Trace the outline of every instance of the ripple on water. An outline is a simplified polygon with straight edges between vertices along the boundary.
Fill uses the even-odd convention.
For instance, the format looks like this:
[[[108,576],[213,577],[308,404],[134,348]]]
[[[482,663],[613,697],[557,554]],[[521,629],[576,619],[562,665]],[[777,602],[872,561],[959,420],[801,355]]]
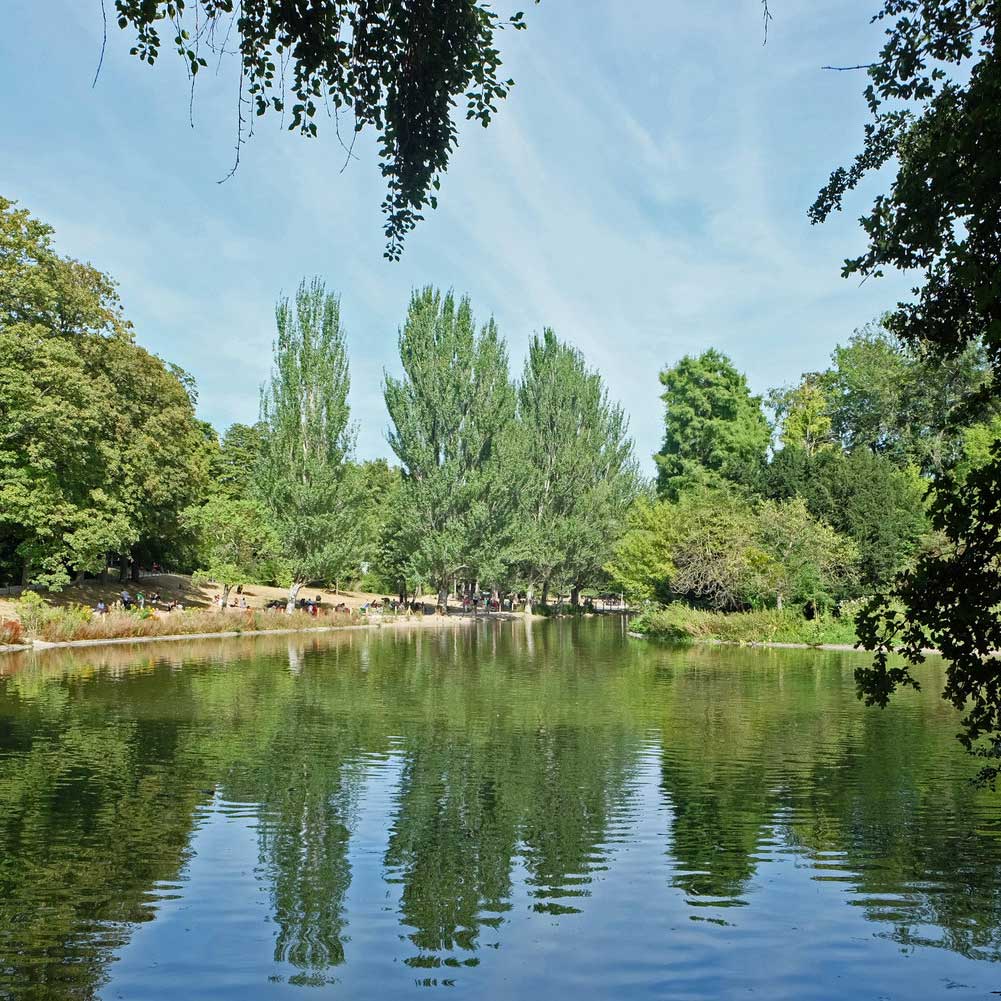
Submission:
[[[260,641],[130,665],[122,649],[0,678],[0,997],[18,999],[175,998],[180,987],[216,998],[300,998],[307,987],[359,999],[404,995],[447,985],[476,997],[780,998],[931,997],[948,988],[981,997],[996,984],[1001,944],[1001,815],[997,799],[968,786],[971,764],[954,745],[955,715],[939,699],[908,693],[884,712],[866,710],[854,699],[851,654],[718,650],[675,651],[628,641],[609,619],[587,623],[493,626],[408,637],[352,634],[307,641]],[[925,690],[934,693],[940,669],[931,663]]]

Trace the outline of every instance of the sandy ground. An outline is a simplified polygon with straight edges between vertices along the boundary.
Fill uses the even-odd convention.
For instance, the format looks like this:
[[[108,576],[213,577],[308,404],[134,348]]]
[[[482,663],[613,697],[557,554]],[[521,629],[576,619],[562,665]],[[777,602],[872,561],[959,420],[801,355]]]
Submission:
[[[189,576],[175,574],[145,575],[141,580],[121,583],[116,580],[103,584],[96,581],[88,581],[81,585],[69,585],[60,592],[43,595],[54,605],[81,604],[93,606],[102,598],[109,605],[117,600],[123,588],[134,596],[141,590],[147,596],[154,592],[159,593],[163,601],[174,599],[191,608],[210,608],[213,600],[222,590],[219,586],[210,584],[195,585]],[[303,589],[299,592],[302,598],[321,596],[323,604],[330,607],[343,603],[353,608],[387,596],[361,592],[335,591],[319,588]],[[262,608],[268,601],[287,598],[287,589],[260,585],[245,585],[242,594],[251,608]],[[0,596],[0,618],[17,618],[16,600],[15,596]],[[230,593],[229,603],[240,602],[234,588]]]

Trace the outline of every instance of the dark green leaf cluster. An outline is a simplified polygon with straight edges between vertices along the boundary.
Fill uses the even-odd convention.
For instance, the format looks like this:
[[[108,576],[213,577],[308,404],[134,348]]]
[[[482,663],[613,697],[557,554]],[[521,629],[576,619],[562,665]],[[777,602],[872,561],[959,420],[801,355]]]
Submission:
[[[288,128],[310,138],[317,135],[317,113],[325,108],[338,121],[341,110],[351,115],[351,129],[356,135],[371,126],[378,133],[382,172],[388,189],[384,204],[387,259],[399,259],[406,234],[413,229],[427,207],[436,208],[436,191],[459,137],[453,112],[459,100],[465,103],[466,117],[487,126],[514,82],[499,75],[501,60],[494,38],[498,29],[526,27],[522,12],[503,19],[488,3],[477,0],[438,0],[434,3],[414,3],[407,0],[315,0],[294,3],[268,0],[115,0],[119,27],[136,32],[132,54],[152,65],[164,44],[160,32],[172,32],[172,43],[193,78],[206,64],[205,54],[223,56],[234,46],[240,58],[237,155],[245,138],[244,107],[261,117],[270,111],[288,116]]]
[[[902,303],[883,321],[889,330],[928,358],[928,370],[959,364],[981,345],[995,377],[959,401],[956,412],[981,410],[984,422],[996,411],[996,383],[1001,367],[1001,161],[1001,4],[998,0],[886,0],[875,20],[887,22],[885,46],[868,71],[866,98],[872,115],[863,149],[849,168],[836,169],[811,210],[812,221],[821,223],[868,174],[891,165],[894,180],[861,221],[869,245],[863,254],[845,263],[844,275],[880,276],[887,268],[920,272],[912,301]],[[887,598],[874,602],[859,622],[866,647],[878,651],[874,668],[858,673],[859,689],[872,701],[883,704],[898,685],[914,682],[907,667],[889,667],[888,654],[896,650],[919,662],[922,648],[931,642],[951,659],[945,696],[969,708],[963,739],[969,746],[986,736],[978,751],[1001,758],[996,632],[1001,602],[997,587],[998,510],[1001,505],[1001,454],[995,446],[977,465],[960,455],[958,475],[943,473],[949,463],[940,463],[931,520],[946,540],[898,579]],[[997,765],[984,769],[987,779],[997,774]]]
[[[104,572],[110,556],[119,556],[124,569],[132,561],[170,560],[186,539],[180,512],[204,492],[211,444],[193,410],[190,377],[138,346],[122,314],[113,281],[88,265],[59,256],[51,246],[51,229],[0,197],[0,577],[57,588],[83,572]]]

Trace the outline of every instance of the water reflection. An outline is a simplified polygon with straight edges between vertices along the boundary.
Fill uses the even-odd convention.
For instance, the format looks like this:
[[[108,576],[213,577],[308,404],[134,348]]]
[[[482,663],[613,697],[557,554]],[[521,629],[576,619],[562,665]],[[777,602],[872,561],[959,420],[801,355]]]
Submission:
[[[234,957],[262,993],[271,979],[295,989],[399,964],[413,971],[413,983],[492,983],[486,959],[506,947],[506,962],[532,964],[539,929],[556,928],[547,948],[574,955],[574,938],[600,922],[609,950],[602,974],[622,977],[622,957],[634,954],[671,965],[678,949],[662,936],[686,912],[720,934],[778,934],[759,905],[769,882],[790,886],[803,869],[832,892],[822,903],[839,921],[854,908],[882,935],[911,950],[934,946],[975,961],[1001,959],[1001,827],[997,798],[969,787],[970,763],[954,746],[955,715],[937,698],[908,695],[887,712],[866,711],[854,700],[850,657],[834,654],[701,649],[681,651],[628,640],[617,620],[451,630],[226,641],[24,657],[0,679],[0,998],[89,998],[99,994],[133,930],[178,897],[199,921],[199,886],[189,862],[206,817],[219,815],[253,838],[253,859],[235,841],[218,879],[232,890],[253,881],[263,889],[272,951],[266,960],[234,942]],[[362,814],[376,817],[378,850],[358,833]],[[840,946],[802,938],[804,950]],[[709,965],[714,939],[699,944]]]

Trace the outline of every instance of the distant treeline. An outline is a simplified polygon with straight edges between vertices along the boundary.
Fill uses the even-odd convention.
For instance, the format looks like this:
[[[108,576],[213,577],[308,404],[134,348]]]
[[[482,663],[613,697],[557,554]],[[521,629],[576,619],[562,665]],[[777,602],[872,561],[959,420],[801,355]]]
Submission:
[[[623,590],[633,601],[685,601],[722,610],[800,604],[821,609],[882,587],[924,548],[936,546],[925,512],[929,478],[947,469],[960,476],[983,461],[999,423],[993,411],[968,407],[961,426],[945,417],[988,380],[986,360],[976,345],[946,364],[929,364],[877,325],[860,331],[834,353],[831,367],[761,400],[726,357],[713,349],[663,370],[665,433],[655,484],[638,473],[625,415],[579,352],[548,329],[532,338],[522,373],[512,379],[505,342],[492,319],[478,324],[469,301],[428,287],[413,294],[398,337],[402,377],[385,376],[392,461],[357,462],[347,399],[351,380],[338,298],[315,279],[277,303],[273,366],[255,425],[234,424],[222,436],[196,415],[197,394],[192,376],[138,346],[109,276],[53,251],[51,229],[11,202],[0,198],[0,581],[58,588],[83,575],[163,565],[231,585],[248,580],[289,586],[291,600],[306,583],[355,584],[384,593],[445,595],[455,588],[526,592],[530,603],[591,588]]]
[[[715,349],[683,360],[661,372],[666,426],[654,494],[639,499],[608,570],[632,598],[665,602],[680,599],[719,610],[798,604],[815,611],[883,589],[921,553],[942,545],[927,516],[931,481],[945,473],[960,481],[988,459],[991,441],[1001,432],[1001,422],[987,392],[981,392],[990,379],[987,357],[978,342],[949,361],[930,361],[876,324],[860,330],[834,351],[829,369],[804,375],[798,385],[772,391],[765,400],[750,393],[745,376]],[[955,418],[959,401],[964,401],[961,419]]]
[[[504,342],[492,320],[477,325],[469,302],[428,288],[414,294],[398,338],[403,378],[386,377],[384,390],[391,421],[388,440],[399,464],[353,460],[354,431],[348,408],[349,369],[338,299],[317,280],[303,283],[293,298],[279,301],[272,375],[261,396],[259,423],[231,426],[222,437],[195,416],[196,390],[191,376],[137,346],[110,277],[54,252],[49,228],[4,199],[0,215],[0,578],[57,589],[80,575],[103,573],[112,560],[123,570],[156,565],[198,572],[228,587],[244,579],[288,584],[292,601],[305,582],[360,583],[374,590],[444,594],[459,583],[498,591],[517,587],[544,600],[554,588],[573,594],[599,581],[641,485],[623,411],[609,400],[599,375],[549,329],[533,339],[521,378],[512,381]]]

